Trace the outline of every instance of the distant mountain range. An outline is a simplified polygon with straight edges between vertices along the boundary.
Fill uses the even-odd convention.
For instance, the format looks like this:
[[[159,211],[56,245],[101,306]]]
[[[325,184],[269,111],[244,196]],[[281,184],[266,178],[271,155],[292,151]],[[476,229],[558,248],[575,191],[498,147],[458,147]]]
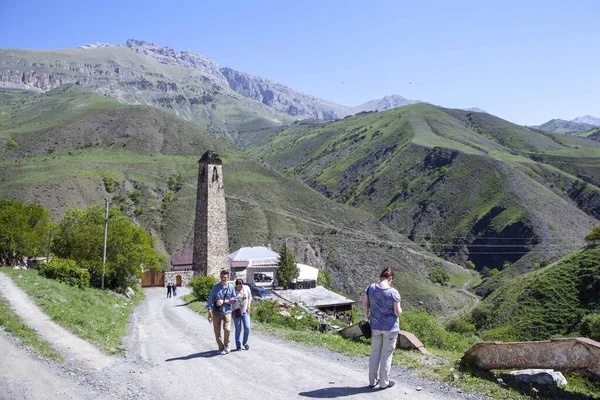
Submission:
[[[22,89],[45,92],[66,84],[77,84],[96,92],[116,99],[125,104],[145,104],[165,109],[184,119],[194,122],[234,142],[239,132],[258,130],[289,123],[294,120],[310,118],[324,120],[334,120],[365,111],[382,111],[419,102],[396,95],[387,96],[355,107],[345,106],[297,91],[285,85],[229,68],[222,68],[215,62],[199,54],[189,51],[181,51],[140,40],[129,39],[123,46],[98,43],[82,46],[76,49],[40,50],[0,49],[0,89]]]
[[[563,134],[576,134],[582,132],[587,131],[596,127],[600,127],[600,118],[587,115],[585,116],[581,116],[569,121],[560,119],[553,119],[545,123],[538,126],[533,126],[531,127],[546,131]]]

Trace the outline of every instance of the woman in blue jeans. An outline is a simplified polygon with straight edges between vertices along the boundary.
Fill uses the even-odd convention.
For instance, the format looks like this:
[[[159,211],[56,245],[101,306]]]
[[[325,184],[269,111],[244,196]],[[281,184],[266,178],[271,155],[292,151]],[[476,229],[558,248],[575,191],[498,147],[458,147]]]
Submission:
[[[391,286],[393,279],[393,271],[389,268],[385,268],[380,272],[379,283],[371,285],[365,289],[365,295],[363,299],[363,311],[370,313],[371,339],[371,353],[369,361],[369,386],[373,388],[379,383],[380,390],[394,386],[395,382],[389,380],[392,358],[399,332],[398,318],[402,312],[400,302],[401,298],[397,290]]]
[[[249,287],[245,285],[242,279],[237,279],[235,282],[235,290],[234,295],[236,299],[232,307],[234,320],[235,332],[235,341],[237,350],[241,350],[242,344],[247,351],[250,347],[248,341],[250,330],[250,313],[252,297],[251,292]],[[244,329],[243,342],[240,340],[242,325]]]

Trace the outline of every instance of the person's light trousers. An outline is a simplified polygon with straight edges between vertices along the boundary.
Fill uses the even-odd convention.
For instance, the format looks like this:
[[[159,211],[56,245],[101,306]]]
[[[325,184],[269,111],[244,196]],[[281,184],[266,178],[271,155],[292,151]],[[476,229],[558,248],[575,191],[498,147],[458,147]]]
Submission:
[[[380,387],[381,388],[385,388],[389,383],[389,377],[394,348],[396,348],[396,344],[399,332],[397,331],[392,332],[386,331],[372,330],[371,343],[371,353],[369,361],[369,385],[375,385],[378,378]]]

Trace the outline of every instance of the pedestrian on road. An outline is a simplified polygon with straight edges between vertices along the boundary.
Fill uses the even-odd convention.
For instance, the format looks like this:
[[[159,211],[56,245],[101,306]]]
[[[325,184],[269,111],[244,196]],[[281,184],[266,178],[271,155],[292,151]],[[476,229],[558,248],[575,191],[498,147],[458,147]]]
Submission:
[[[392,359],[399,332],[399,325],[398,318],[402,312],[400,301],[401,297],[397,290],[391,286],[393,279],[393,271],[389,268],[385,268],[380,272],[379,283],[369,285],[365,290],[362,305],[365,312],[370,313],[371,341],[371,353],[369,361],[369,386],[373,388],[379,383],[380,389],[390,388],[395,385],[394,381],[389,380]]]
[[[233,286],[228,283],[229,273],[227,270],[222,270],[220,274],[220,281],[212,287],[207,304],[208,312],[208,322],[213,324],[214,334],[220,351],[222,355],[229,354],[230,350],[229,344],[230,340],[231,316],[232,311],[231,306],[236,300]],[[223,340],[221,336],[221,330],[223,330]]]
[[[177,296],[177,285],[178,284],[174,283],[172,285],[172,292],[173,296]]]
[[[235,334],[236,349],[241,351],[242,343],[246,350],[251,349],[248,342],[250,331],[250,313],[252,297],[251,292],[249,287],[245,285],[242,279],[237,279],[235,282],[235,290],[234,292],[236,300],[232,306],[234,318]],[[242,324],[244,332],[243,337],[243,343],[240,339],[242,328]]]
[[[167,286],[167,298],[171,298],[172,292],[172,288],[171,283],[168,283]]]

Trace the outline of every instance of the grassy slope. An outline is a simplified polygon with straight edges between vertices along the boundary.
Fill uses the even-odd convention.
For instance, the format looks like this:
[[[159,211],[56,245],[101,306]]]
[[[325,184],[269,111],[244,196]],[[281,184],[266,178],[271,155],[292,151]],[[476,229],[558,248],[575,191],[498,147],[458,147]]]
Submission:
[[[594,140],[598,140],[598,136],[600,136],[600,128],[593,128],[588,130],[577,134],[576,136],[580,137],[589,138]]]
[[[227,88],[219,86],[199,71],[194,69],[162,64],[152,57],[137,53],[125,47],[112,47],[108,48],[47,50],[0,49],[0,70],[11,71],[22,71],[26,65],[25,73],[50,74],[62,84],[79,82],[83,86],[100,93],[105,93],[127,104],[149,104],[157,106],[195,123],[233,141],[237,140],[239,132],[259,129],[279,125],[283,122],[291,121],[288,117],[259,102],[247,98]],[[159,81],[177,84],[177,91],[165,91],[157,90]]]
[[[555,135],[518,126],[487,114],[444,109],[424,104],[419,104],[385,112],[364,114],[329,123],[300,122],[283,131],[255,143],[250,148],[254,154],[300,178],[331,198],[369,211],[395,230],[407,233],[417,241],[440,254],[464,260],[464,242],[471,245],[470,254],[498,248],[482,246],[505,244],[511,246],[500,248],[506,253],[521,253],[534,250],[520,262],[527,266],[542,258],[565,254],[580,245],[582,238],[597,221],[572,205],[570,196],[578,196],[573,187],[583,182],[559,169],[532,161],[528,156],[532,154],[563,151],[575,156],[578,150],[573,144]],[[516,262],[522,254],[475,255],[471,256],[478,266],[501,267],[504,261]],[[589,185],[586,199],[600,194],[597,187]],[[600,154],[591,141],[585,141],[589,147],[585,151]],[[583,209],[591,215],[596,203]],[[502,238],[503,241],[480,239],[482,237]],[[545,246],[533,247],[538,242]],[[562,187],[555,187],[560,180]]]
[[[7,300],[0,296],[0,328],[16,338],[21,343],[26,346],[31,348],[37,354],[42,357],[55,360],[63,360],[63,357],[53,348],[51,344],[41,339],[38,334],[34,329],[28,327],[20,317],[15,312],[10,306]]]
[[[482,304],[473,313],[476,323],[486,338],[498,340],[540,340],[558,336],[578,335],[578,324],[586,313],[597,310],[600,305],[600,272],[598,268],[600,261],[600,247],[596,246],[576,252],[547,267],[536,271],[521,279],[516,280],[509,286],[505,286],[496,291]]]
[[[5,269],[1,272],[10,276],[14,283],[24,290],[41,309],[54,321],[76,335],[96,345],[99,349],[108,354],[122,354],[121,340],[127,334],[127,326],[130,314],[135,306],[142,300],[144,294],[139,294],[131,301],[110,292],[93,289],[81,289],[39,276],[36,270],[19,270]]]
[[[249,244],[271,244],[277,248],[288,238],[300,261],[331,271],[340,290],[355,296],[375,277],[383,265],[395,266],[399,275],[398,284],[408,305],[423,301],[431,310],[450,313],[463,307],[469,299],[450,289],[434,286],[426,278],[429,271],[442,266],[458,277],[467,272],[458,267],[442,261],[419,249],[404,237],[374,220],[370,214],[328,200],[311,189],[254,160],[231,145],[204,133],[195,126],[154,108],[125,106],[113,102],[115,108],[90,113],[66,115],[62,106],[40,114],[35,130],[21,129],[19,123],[8,126],[0,134],[17,141],[18,147],[3,154],[0,166],[5,173],[0,180],[0,189],[4,197],[39,202],[52,210],[55,221],[69,208],[101,203],[104,198],[111,198],[140,224],[151,231],[164,251],[172,255],[191,243],[196,191],[198,159],[208,148],[216,151],[223,158],[231,250]],[[60,104],[81,102],[81,87],[72,87],[63,93],[61,88],[53,92],[62,99]],[[174,174],[182,174],[183,185],[168,202],[168,180]],[[106,193],[102,180],[108,177],[117,183],[114,193]],[[33,100],[16,115],[29,115],[28,107],[38,107]],[[141,191],[141,200],[135,203],[133,193]],[[93,94],[89,104],[104,98]],[[57,126],[51,123],[56,119],[61,120]]]

